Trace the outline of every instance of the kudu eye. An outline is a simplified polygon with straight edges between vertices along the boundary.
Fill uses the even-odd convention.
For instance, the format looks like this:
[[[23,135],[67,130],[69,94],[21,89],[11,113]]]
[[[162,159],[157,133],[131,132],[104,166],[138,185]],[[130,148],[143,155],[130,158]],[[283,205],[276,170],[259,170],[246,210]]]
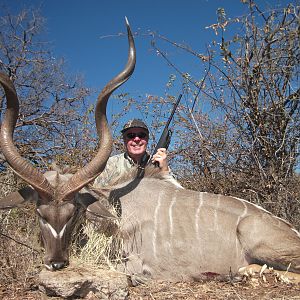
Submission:
[[[40,210],[38,209],[36,209],[36,212],[39,218],[44,219],[44,218]]]
[[[46,225],[48,223],[44,217],[40,214],[41,213],[37,211],[38,218],[40,222],[44,225]]]

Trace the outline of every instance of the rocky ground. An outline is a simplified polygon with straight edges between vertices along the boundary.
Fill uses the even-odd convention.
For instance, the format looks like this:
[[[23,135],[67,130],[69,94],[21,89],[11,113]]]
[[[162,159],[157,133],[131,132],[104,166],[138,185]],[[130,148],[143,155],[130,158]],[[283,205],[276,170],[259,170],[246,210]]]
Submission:
[[[173,283],[165,282],[150,282],[146,285],[142,285],[138,287],[133,287],[129,288],[129,300],[141,300],[145,299],[149,300],[172,299],[184,299],[188,300],[197,299],[206,300],[211,299],[215,300],[222,299],[234,300],[251,299],[259,300],[263,299],[282,300],[300,300],[300,284],[291,284],[278,281],[273,277],[265,278],[251,278],[238,283],[220,282],[212,280],[211,281],[190,283],[182,282]],[[46,300],[56,300],[62,298],[52,297],[48,297],[42,294],[38,290],[37,285],[33,279],[28,281],[26,286],[15,284],[11,286],[4,286],[0,284],[0,299],[7,300],[35,300],[39,299]],[[91,294],[86,299],[94,300],[99,299]]]

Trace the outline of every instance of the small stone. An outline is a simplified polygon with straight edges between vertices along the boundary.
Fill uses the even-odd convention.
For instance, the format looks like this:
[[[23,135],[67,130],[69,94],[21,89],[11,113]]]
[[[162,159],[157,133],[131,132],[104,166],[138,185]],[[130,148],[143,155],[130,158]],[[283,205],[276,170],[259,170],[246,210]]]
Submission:
[[[94,267],[90,267],[86,265],[82,266],[78,266],[74,265],[58,271],[52,272],[45,269],[39,275],[39,290],[46,294],[48,296],[60,297],[64,298],[75,297],[85,299],[105,299],[122,300],[128,298],[128,283],[126,275],[115,271],[104,269],[95,269]]]

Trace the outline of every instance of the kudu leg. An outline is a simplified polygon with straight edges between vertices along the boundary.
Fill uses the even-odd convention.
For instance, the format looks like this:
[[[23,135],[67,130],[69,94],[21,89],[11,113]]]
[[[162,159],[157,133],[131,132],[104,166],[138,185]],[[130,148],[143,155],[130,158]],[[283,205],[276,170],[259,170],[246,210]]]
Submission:
[[[300,273],[300,234],[288,224],[280,219],[268,214],[261,216],[250,216],[245,218],[239,223],[237,231],[239,239],[246,254],[248,262],[261,265],[265,264],[269,267],[274,267],[275,269]]]
[[[255,264],[252,264],[245,267],[243,267],[238,270],[238,274],[242,275],[243,276],[257,276],[262,277],[266,275],[267,274],[274,274],[276,279],[280,281],[283,281],[288,283],[292,283],[299,284],[300,282],[300,274],[295,273],[286,271],[282,271],[268,268],[266,265],[263,266]]]

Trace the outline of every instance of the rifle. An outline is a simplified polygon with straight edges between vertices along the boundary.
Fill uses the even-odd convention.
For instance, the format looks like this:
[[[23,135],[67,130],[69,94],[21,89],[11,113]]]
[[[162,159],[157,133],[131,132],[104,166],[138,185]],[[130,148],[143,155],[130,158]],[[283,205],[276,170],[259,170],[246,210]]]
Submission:
[[[152,155],[150,157],[151,157],[156,153],[159,148],[163,148],[168,149],[169,145],[171,140],[172,132],[169,128],[169,126],[171,122],[178,105],[181,99],[182,95],[181,93],[178,97],[177,102],[174,104],[173,109],[169,118],[167,122],[159,140],[154,150]],[[150,156],[145,153],[140,163],[140,166],[142,170],[145,167],[149,160],[149,157]],[[158,162],[155,162],[154,165],[158,167],[159,166]]]
[[[159,148],[163,148],[168,149],[169,145],[171,140],[172,132],[169,128],[169,126],[173,118],[174,114],[181,99],[182,95],[181,93],[178,97],[177,102],[174,104],[173,109],[169,118],[167,122],[159,140],[153,152],[152,156],[156,153]],[[154,162],[155,166],[159,166],[158,162]]]

